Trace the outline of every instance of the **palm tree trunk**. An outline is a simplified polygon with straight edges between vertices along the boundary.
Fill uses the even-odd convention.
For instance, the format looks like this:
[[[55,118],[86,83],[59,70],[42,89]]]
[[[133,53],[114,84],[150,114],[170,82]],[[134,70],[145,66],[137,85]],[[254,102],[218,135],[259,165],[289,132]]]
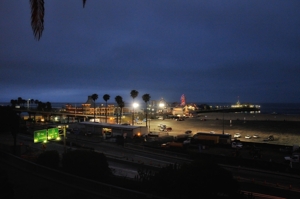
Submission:
[[[95,101],[94,104],[94,122],[96,122],[95,119]]]
[[[107,100],[106,103],[106,107],[105,111],[106,119],[106,124],[107,122]]]
[[[146,104],[146,128],[147,126],[148,128],[147,122],[148,124],[148,117],[147,116],[148,116],[147,112],[148,114],[147,103]]]

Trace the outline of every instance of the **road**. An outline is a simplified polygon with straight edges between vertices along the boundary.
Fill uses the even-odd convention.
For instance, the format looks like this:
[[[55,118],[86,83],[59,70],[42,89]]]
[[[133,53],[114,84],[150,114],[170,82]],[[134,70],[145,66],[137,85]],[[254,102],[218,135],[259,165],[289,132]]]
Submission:
[[[135,150],[128,148],[123,148],[122,146],[118,146],[114,143],[110,143],[95,141],[90,141],[79,140],[84,145],[92,147],[97,151],[105,153],[109,157],[109,164],[112,169],[114,169],[117,175],[121,175],[129,177],[134,177],[137,173],[137,168],[139,168],[140,164],[130,164],[130,162],[136,162],[158,167],[169,164],[176,163],[181,163],[189,160],[187,160],[162,153],[157,154],[152,149],[150,152],[145,148],[135,148]],[[269,195],[276,195],[281,197],[288,196],[287,198],[294,198],[294,195],[299,195],[299,179],[292,176],[279,175],[278,173],[266,173],[259,171],[253,171],[234,168],[230,168],[234,176],[240,183],[243,189],[252,192],[262,192]],[[170,133],[174,135],[182,134],[186,128],[184,124],[181,128],[181,122],[187,122],[185,121],[177,122],[177,125],[174,125],[174,121],[169,121],[166,120],[162,123],[173,126],[177,129]],[[19,136],[18,143],[23,142],[39,149],[41,144],[32,144],[32,140],[31,138]],[[55,149],[63,152],[65,148],[64,146],[53,142],[47,144],[47,150]],[[72,135],[68,135],[69,140],[75,139]],[[157,121],[157,125],[162,121]],[[70,145],[65,147],[70,148]]]

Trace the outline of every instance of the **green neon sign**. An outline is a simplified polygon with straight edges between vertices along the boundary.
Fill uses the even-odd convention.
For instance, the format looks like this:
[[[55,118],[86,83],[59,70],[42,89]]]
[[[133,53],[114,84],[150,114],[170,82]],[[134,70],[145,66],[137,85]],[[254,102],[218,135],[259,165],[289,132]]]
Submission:
[[[52,140],[55,139],[55,140],[59,137],[58,128],[49,128],[48,131],[48,140]]]
[[[45,142],[47,141],[47,129],[42,129],[44,130],[40,130],[34,131],[34,143]]]
[[[58,128],[51,128],[47,130],[48,129],[46,129],[34,131],[34,143],[47,142],[47,140],[58,140],[60,139],[58,131]]]

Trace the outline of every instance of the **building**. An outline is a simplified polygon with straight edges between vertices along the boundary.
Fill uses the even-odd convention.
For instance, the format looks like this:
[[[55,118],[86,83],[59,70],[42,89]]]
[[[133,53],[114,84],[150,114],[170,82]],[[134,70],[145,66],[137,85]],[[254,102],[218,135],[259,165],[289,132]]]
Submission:
[[[129,125],[111,124],[105,123],[85,122],[79,122],[81,123],[77,124],[76,125],[77,128],[79,124],[79,129],[83,129],[87,132],[93,132],[93,133],[102,135],[105,139],[109,138],[113,138],[119,136],[121,136],[125,138],[133,138],[136,136],[143,136],[148,134],[148,127],[144,126],[133,126]]]

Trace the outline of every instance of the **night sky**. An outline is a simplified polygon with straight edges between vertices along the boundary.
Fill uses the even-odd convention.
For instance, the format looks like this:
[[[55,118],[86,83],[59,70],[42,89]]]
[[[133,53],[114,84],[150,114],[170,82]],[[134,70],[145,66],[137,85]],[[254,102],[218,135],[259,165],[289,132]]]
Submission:
[[[14,1],[13,0],[0,1],[0,102],[8,102],[19,97],[26,99],[37,99],[44,102],[85,102],[88,95],[99,94],[99,102],[105,101],[101,98],[105,94],[110,94],[110,103],[115,102],[115,96],[120,95],[126,103],[131,102],[130,91],[134,89],[140,92],[137,101],[142,101],[141,96],[146,93],[151,95],[151,101],[163,98],[168,102],[179,102],[182,94],[186,96],[187,102],[236,102],[239,95],[239,100],[244,103],[283,102],[287,103],[300,102],[300,0],[294,0],[96,0],[87,0],[84,9],[81,0],[45,0],[45,8],[44,31],[39,41],[35,39],[31,26],[31,14],[29,0]]]

